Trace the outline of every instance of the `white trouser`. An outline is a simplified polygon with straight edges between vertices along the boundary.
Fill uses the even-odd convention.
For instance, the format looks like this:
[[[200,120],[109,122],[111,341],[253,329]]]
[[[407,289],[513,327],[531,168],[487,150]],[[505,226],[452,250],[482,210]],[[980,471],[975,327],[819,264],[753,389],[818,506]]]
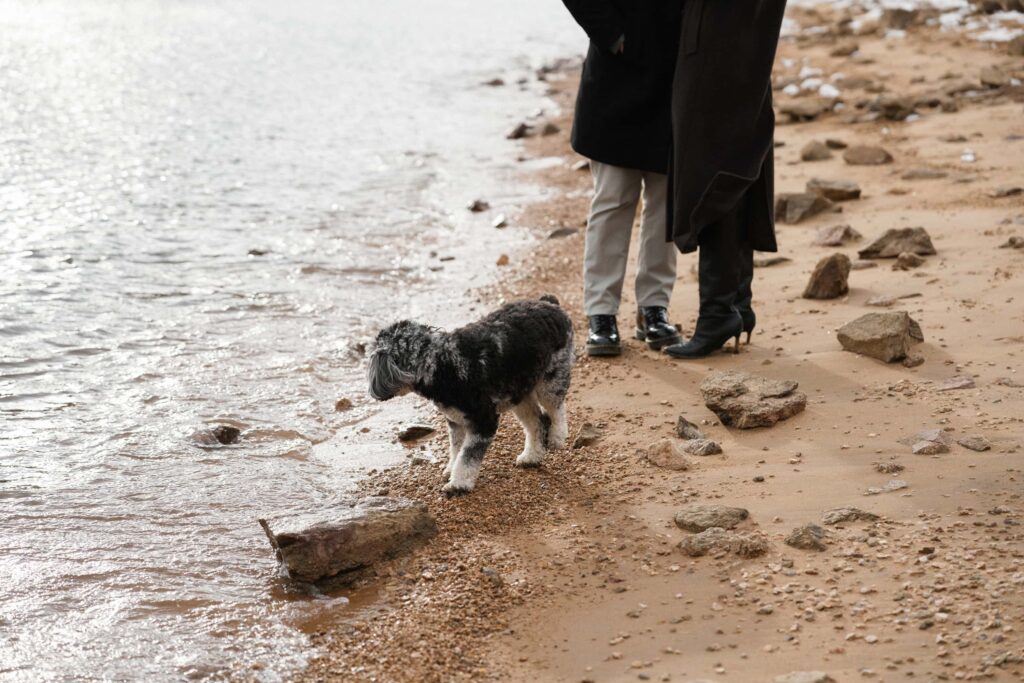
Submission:
[[[586,232],[584,264],[584,305],[586,315],[617,315],[626,271],[632,228],[641,193],[643,197],[638,261],[635,282],[637,306],[668,306],[675,281],[677,249],[673,243],[666,241],[666,207],[667,175],[631,169],[591,161],[595,190]]]

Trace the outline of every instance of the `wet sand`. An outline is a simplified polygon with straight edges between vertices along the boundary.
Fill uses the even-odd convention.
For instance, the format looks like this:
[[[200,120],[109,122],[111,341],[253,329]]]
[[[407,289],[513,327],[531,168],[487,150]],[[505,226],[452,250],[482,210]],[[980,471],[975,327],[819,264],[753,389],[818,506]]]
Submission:
[[[983,68],[995,65],[1020,79],[1024,61],[1001,50],[929,27],[914,27],[901,40],[862,34],[854,56],[829,56],[844,37],[803,33],[782,43],[776,73],[780,83],[806,66],[868,79],[894,95],[940,91],[958,79],[977,84],[942,108],[919,107],[920,118],[853,122],[878,93],[847,90],[845,110],[777,129],[777,192],[799,192],[811,177],[856,180],[864,196],[795,225],[779,224],[780,254],[792,261],[756,270],[754,303],[760,327],[738,356],[720,353],[701,361],[678,363],[631,340],[619,359],[579,359],[569,400],[571,433],[591,422],[602,434],[590,445],[553,452],[540,471],[519,471],[512,464],[523,442],[518,424],[506,417],[472,496],[447,501],[439,494],[445,437],[427,442],[438,464],[414,464],[376,473],[362,484],[363,491],[422,499],[437,517],[441,534],[419,553],[379,566],[335,623],[321,625],[313,640],[323,650],[300,680],[389,681],[513,680],[520,681],[767,681],[792,671],[821,670],[836,680],[1019,680],[1024,674],[1024,451],[1024,374],[1024,250],[998,247],[1024,231],[1024,196],[992,197],[994,188],[1024,184],[1024,98],[1020,84],[988,89],[977,82]],[[546,239],[552,229],[581,227],[589,200],[590,174],[576,170],[564,133],[525,142],[530,155],[565,159],[538,172],[558,197],[512,218],[510,229],[531,229],[539,239],[530,253],[512,254],[507,279],[480,294],[490,304],[554,291],[578,323],[578,340],[584,339],[580,281],[582,228],[566,238]],[[806,411],[769,429],[742,431],[723,427],[703,404],[698,387],[710,370],[735,369],[798,382],[809,398]],[[826,302],[800,298],[816,261],[837,250],[850,256],[888,228],[925,226],[939,253],[914,270],[892,270],[890,259],[851,273],[849,295]],[[887,310],[907,310],[923,327],[922,366],[887,364],[842,350],[834,330],[874,308],[865,304],[873,297],[910,295]],[[737,530],[762,532],[771,544],[767,555],[747,560],[727,553],[688,558],[676,546],[688,533],[674,526],[673,514],[688,503],[735,505],[751,512]],[[692,458],[686,472],[654,468],[636,453],[658,439],[672,438],[680,414],[700,425],[725,453]],[[848,504],[879,515],[880,520],[828,526],[823,552],[790,548],[783,540],[796,526],[821,522],[822,512]],[[884,146],[895,160],[882,166],[849,166],[837,150],[827,161],[801,162],[800,151],[809,140]],[[671,314],[689,330],[696,315],[695,256],[683,256]],[[945,455],[917,455],[898,441],[923,429],[947,429],[954,443]],[[812,245],[818,228],[848,223],[865,238],[835,249]],[[569,130],[576,73],[550,79],[563,131]],[[955,443],[964,436],[983,436],[993,448],[977,453]],[[620,328],[628,333],[635,304],[628,291],[619,315]],[[790,13],[805,24],[836,25],[837,16]],[[902,179],[905,172],[925,166],[946,175],[924,180]],[[974,387],[943,391],[940,383],[960,375],[972,378]],[[902,490],[865,495],[894,478],[908,483]],[[902,465],[900,473],[878,471],[882,462]]]

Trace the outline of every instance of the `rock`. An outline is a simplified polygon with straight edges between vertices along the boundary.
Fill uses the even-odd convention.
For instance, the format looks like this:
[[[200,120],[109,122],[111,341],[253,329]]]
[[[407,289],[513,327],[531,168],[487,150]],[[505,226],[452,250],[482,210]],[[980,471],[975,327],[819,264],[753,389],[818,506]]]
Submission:
[[[934,442],[949,446],[954,442],[949,433],[941,429],[929,429],[920,431],[912,435],[899,439],[898,443],[905,445],[913,445],[922,441]]]
[[[755,268],[763,268],[778,265],[793,261],[790,258],[782,256],[772,256],[768,257],[758,257],[754,259],[753,264]]]
[[[948,176],[948,172],[939,169],[924,167],[917,167],[906,170],[901,174],[901,178],[908,181],[919,180],[941,179]]]
[[[923,335],[919,325],[904,311],[867,313],[837,330],[837,338],[845,350],[875,358],[888,363],[905,358],[913,344],[923,341]]]
[[[495,262],[495,265],[500,267],[507,266],[510,262],[510,257],[506,254],[501,254]]]
[[[892,270],[907,271],[919,267],[925,263],[925,259],[911,252],[901,252],[892,266]]]
[[[836,150],[846,149],[849,145],[845,142],[841,140],[833,138],[827,138],[825,141],[826,145],[831,149]],[[843,87],[849,87],[845,83]]]
[[[823,524],[828,525],[836,525],[841,523],[861,521],[877,521],[880,516],[854,507],[843,507],[830,510],[823,513],[822,520]]]
[[[480,199],[475,199],[467,204],[467,209],[471,212],[477,213],[486,211],[491,207],[487,201]]]
[[[788,116],[791,121],[795,122],[808,121],[816,119],[826,112],[831,110],[832,104],[829,100],[822,99],[801,98],[783,102],[778,104],[779,113],[783,115]]]
[[[804,393],[797,391],[798,383],[790,380],[773,380],[738,371],[719,371],[706,376],[700,387],[701,393],[707,407],[716,414],[724,425],[745,429],[771,426],[805,410],[807,398]]]
[[[1007,241],[999,246],[1000,248],[1024,249],[1024,237],[1016,236],[1011,236]]]
[[[955,376],[955,377],[942,381],[935,386],[936,391],[942,392],[975,387],[975,383],[974,379],[968,376]]]
[[[577,233],[579,229],[572,227],[561,227],[550,232],[547,237],[549,239],[559,239],[573,235]]]
[[[257,248],[253,248],[248,250],[247,255],[252,256],[259,257],[267,255],[270,251],[266,249]]]
[[[580,449],[591,445],[597,441],[602,435],[602,431],[591,423],[585,422],[581,427],[576,437],[573,442],[573,449]]]
[[[908,96],[896,96],[884,94],[879,96],[871,105],[871,109],[880,113],[883,118],[895,121],[902,121],[915,112],[915,98]]]
[[[922,365],[925,361],[924,357],[919,354],[909,352],[907,356],[900,363],[907,368],[913,368]]]
[[[894,479],[886,483],[885,487],[870,487],[865,493],[865,495],[876,495],[903,489],[909,487],[906,481]]]
[[[861,197],[861,189],[858,184],[852,181],[842,180],[829,180],[818,178],[813,178],[806,183],[806,191],[809,193],[814,193],[822,196],[829,200],[839,202],[857,199]]]
[[[434,433],[436,431],[433,426],[422,424],[414,424],[406,426],[397,434],[399,440],[405,442],[417,440]]]
[[[506,216],[502,214],[497,215],[492,222],[492,227],[497,228],[503,228],[507,226],[508,222]]]
[[[836,253],[819,260],[803,293],[803,298],[812,299],[834,299],[844,295],[849,292],[848,279],[851,267],[850,259],[844,254]]]
[[[800,671],[774,677],[774,683],[835,683],[835,680],[826,673],[818,671]]]
[[[541,136],[548,136],[556,134],[560,132],[560,128],[555,124],[547,120],[541,128],[540,133]]]
[[[832,208],[833,203],[819,194],[811,192],[804,193],[781,193],[776,196],[775,212],[777,219],[784,223],[794,224]]]
[[[833,247],[840,246],[849,241],[857,241],[863,238],[861,234],[849,225],[845,224],[842,224],[819,229],[814,241],[814,245]]]
[[[966,436],[956,440],[959,445],[972,451],[983,452],[991,449],[991,443],[983,437],[979,436]]]
[[[719,444],[714,441],[707,439],[694,439],[683,442],[683,449],[690,454],[700,456],[707,456],[719,454],[723,452]]]
[[[671,439],[662,439],[649,446],[644,452],[645,459],[654,466],[675,471],[689,470],[690,464],[678,442]]]
[[[876,268],[879,264],[869,261],[860,260],[852,263],[851,266],[851,270],[864,270],[872,268]]]
[[[342,398],[337,400],[335,404],[335,410],[339,412],[346,411],[352,409],[354,404],[350,399],[346,398]]]
[[[989,192],[989,196],[993,198],[1003,198],[1017,196],[1024,193],[1024,188],[1017,186],[1003,186],[996,188]]]
[[[524,122],[521,122],[511,129],[506,135],[506,139],[513,140],[521,139],[529,136],[532,131],[532,127],[528,124]]]
[[[273,521],[259,520],[280,561],[290,577],[299,581],[312,582],[370,566],[376,562],[405,552],[433,537],[437,532],[436,522],[422,503],[404,499],[372,497],[330,511],[282,518]]]
[[[897,473],[902,471],[906,468],[901,464],[889,461],[891,462],[879,462],[874,464],[875,470],[881,473]]]
[[[1007,43],[1007,52],[1013,56],[1024,56],[1024,34],[1022,34],[1017,36]]]
[[[892,155],[887,151],[880,147],[858,145],[846,149],[843,154],[843,158],[845,162],[851,165],[881,165],[891,163],[893,159]]]
[[[711,505],[693,504],[683,508],[676,513],[674,519],[676,526],[690,532],[702,532],[711,528],[732,529],[740,523],[749,517],[749,511],[743,508],[720,505]]]
[[[833,156],[831,150],[821,141],[814,140],[807,143],[801,150],[800,154],[801,160],[806,162],[819,161],[830,159]]]
[[[993,88],[1000,88],[1010,85],[1010,76],[995,66],[987,66],[981,70],[979,79],[982,85]]]
[[[912,453],[919,455],[934,455],[948,453],[950,449],[944,443],[933,441],[921,440],[912,445]]]
[[[793,530],[786,538],[784,542],[792,547],[804,550],[823,551],[828,547],[824,543],[825,531],[822,527],[812,524],[806,524]]]
[[[996,379],[994,383],[998,385],[1003,386],[1014,388],[1024,388],[1024,383],[1009,377],[1002,377]]]
[[[702,430],[693,423],[689,421],[682,415],[677,418],[676,430],[676,435],[680,438],[688,440],[706,439],[705,435]]]
[[[228,425],[218,425],[211,432],[215,440],[222,445],[229,445],[237,443],[239,439],[241,431],[236,427]]]
[[[853,54],[859,50],[859,46],[857,42],[852,40],[841,40],[830,50],[829,55],[833,57],[846,57]]]
[[[586,171],[590,170],[591,166],[590,161],[586,159],[582,159],[573,164],[571,168],[575,171]]]
[[[731,531],[718,527],[713,527],[694,535],[684,538],[678,546],[683,553],[691,557],[698,557],[713,553],[730,553],[746,558],[758,557],[766,553],[769,547],[768,539],[763,535],[757,532],[739,532]]]
[[[918,24],[921,20],[921,11],[915,7],[897,6],[883,9],[883,13],[881,19],[882,25],[888,28],[898,30],[905,30],[911,26]]]
[[[896,297],[885,295],[880,295],[871,298],[866,301],[864,305],[878,307],[890,307],[895,304],[898,300]]]
[[[858,252],[858,256],[862,259],[895,258],[902,253],[907,252],[922,256],[934,255],[937,253],[926,230],[922,227],[909,227],[911,228],[890,229],[865,248]]]

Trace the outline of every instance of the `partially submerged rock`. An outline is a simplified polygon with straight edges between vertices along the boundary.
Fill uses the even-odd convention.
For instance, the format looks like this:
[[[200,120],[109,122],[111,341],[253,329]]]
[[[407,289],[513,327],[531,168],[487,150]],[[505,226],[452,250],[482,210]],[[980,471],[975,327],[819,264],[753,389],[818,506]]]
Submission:
[[[784,542],[789,546],[804,550],[823,551],[828,548],[824,542],[825,531],[822,527],[812,524],[806,524],[793,530],[786,538]]]
[[[778,109],[781,114],[788,117],[793,122],[809,121],[817,118],[832,108],[832,103],[824,99],[801,98],[778,103]]]
[[[890,492],[903,489],[908,487],[907,482],[902,480],[894,479],[888,482],[882,487],[871,487],[866,490],[865,495],[877,495],[883,493]]]
[[[940,429],[927,429],[899,439],[898,443],[909,446],[913,445],[920,442],[935,442],[948,446],[952,445],[953,441],[952,436],[944,430]]]
[[[942,392],[971,388],[975,388],[975,382],[973,378],[969,376],[956,376],[938,383],[935,387],[935,391]]]
[[[925,259],[911,252],[901,252],[892,266],[892,270],[907,271],[919,267],[925,263]]]
[[[948,176],[948,172],[940,169],[925,167],[916,167],[906,170],[901,174],[901,178],[908,181],[917,180],[927,180],[944,178]]]
[[[238,442],[241,432],[240,428],[230,425],[218,425],[214,427],[206,429],[202,429],[193,433],[190,438],[197,445],[201,447],[216,447],[222,445],[232,445]]]
[[[702,532],[711,528],[732,529],[749,517],[749,511],[743,508],[720,505],[691,504],[681,509],[675,514],[674,519],[676,526],[690,532]]]
[[[688,453],[692,455],[703,456],[717,455],[723,452],[721,446],[716,442],[709,439],[692,439],[683,442],[683,449]]]
[[[985,438],[981,436],[965,436],[957,440],[958,444],[966,449],[978,452],[983,452],[991,449],[991,443]]]
[[[754,268],[764,268],[791,262],[792,259],[782,256],[771,256],[767,257],[755,257],[753,262]]]
[[[775,213],[776,217],[783,223],[795,224],[828,210],[834,206],[832,202],[819,194],[811,192],[803,193],[781,193],[776,196]]]
[[[847,522],[866,521],[877,521],[880,516],[854,507],[842,507],[829,510],[822,514],[822,523],[826,525],[834,525]]]
[[[818,140],[814,140],[807,143],[801,150],[800,155],[802,160],[806,162],[826,160],[832,157],[832,150],[824,143]]]
[[[896,258],[902,253],[907,252],[921,256],[935,255],[937,253],[927,232],[923,227],[911,227],[899,229],[890,229],[865,248],[858,252],[859,257],[863,259]]]
[[[935,441],[922,440],[912,444],[912,452],[917,455],[934,455],[948,453],[950,449],[946,444]]]
[[[844,180],[829,180],[818,178],[813,178],[806,183],[806,192],[818,194],[832,201],[838,202],[859,199],[862,193],[858,184],[852,181]]]
[[[850,258],[841,253],[835,253],[820,260],[816,266],[803,293],[803,298],[812,299],[834,299],[847,294],[849,290],[848,279],[851,268]]]
[[[825,672],[815,671],[800,671],[776,676],[773,683],[835,683],[835,680]]]
[[[644,452],[644,457],[650,464],[662,468],[677,471],[689,470],[690,464],[679,442],[672,439],[661,439],[648,447]]]
[[[676,435],[681,438],[686,440],[705,439],[705,435],[701,429],[695,424],[686,419],[684,416],[679,416],[677,420],[676,429]]]
[[[845,350],[875,358],[887,362],[893,362],[905,358],[913,345],[924,340],[920,326],[904,310],[868,313],[841,327],[837,332],[837,339]]]
[[[270,521],[259,519],[260,523],[289,577],[300,581],[313,582],[370,566],[379,561],[406,552],[432,538],[437,532],[436,522],[422,503],[400,498],[373,497],[341,505],[336,510],[286,517]]]
[[[798,383],[790,380],[773,380],[738,371],[718,371],[707,376],[700,386],[701,393],[707,407],[716,414],[724,425],[745,429],[771,426],[805,410],[807,398],[804,393],[797,391]]]
[[[434,427],[430,425],[416,423],[409,425],[400,430],[397,436],[399,440],[405,442],[417,440],[434,433],[436,431]]]
[[[858,145],[847,148],[844,152],[843,157],[844,161],[851,165],[881,165],[893,162],[893,156],[886,150],[880,147]]]
[[[841,246],[849,241],[859,241],[863,236],[849,225],[845,224],[842,224],[820,229],[817,234],[814,241],[814,245],[819,246],[836,247]]]
[[[684,538],[678,546],[683,553],[691,557],[699,557],[712,553],[733,554],[746,558],[758,557],[766,553],[769,548],[768,540],[764,535],[758,532],[739,532],[731,531],[718,527],[713,527],[694,535]]]
[[[580,449],[591,445],[601,437],[603,432],[593,424],[589,422],[585,422],[581,427],[571,446],[575,449]]]

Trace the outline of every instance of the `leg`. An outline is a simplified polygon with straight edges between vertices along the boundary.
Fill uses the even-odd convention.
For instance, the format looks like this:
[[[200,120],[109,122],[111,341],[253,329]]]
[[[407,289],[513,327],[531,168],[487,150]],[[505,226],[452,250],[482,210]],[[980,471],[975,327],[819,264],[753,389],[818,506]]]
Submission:
[[[572,345],[571,340],[563,350],[552,360],[552,364],[538,388],[536,392],[537,399],[541,407],[547,414],[550,420],[545,447],[557,449],[564,447],[568,438],[568,428],[565,407],[565,399],[570,385],[572,361]]]
[[[626,267],[630,237],[640,195],[643,172],[591,161],[595,190],[585,237],[584,258],[584,306],[586,315],[613,315],[617,314]]]
[[[450,477],[453,464],[464,443],[466,432],[465,426],[448,418],[447,422],[450,442],[450,456],[447,464],[444,470],[444,475],[446,480]]]
[[[452,464],[449,481],[441,488],[448,497],[463,495],[473,490],[483,458],[493,439],[497,429],[498,421],[498,414],[492,409],[482,410],[467,418],[463,426],[464,434],[461,447]]]
[[[523,452],[517,457],[516,464],[521,467],[536,467],[542,464],[545,453],[545,430],[540,406],[535,396],[531,394],[525,398],[518,404],[513,406],[512,410],[522,425],[525,433],[525,444]]]
[[[676,278],[677,247],[666,239],[667,175],[647,172],[643,174],[643,204],[639,252],[635,284],[638,307],[668,307]]]

